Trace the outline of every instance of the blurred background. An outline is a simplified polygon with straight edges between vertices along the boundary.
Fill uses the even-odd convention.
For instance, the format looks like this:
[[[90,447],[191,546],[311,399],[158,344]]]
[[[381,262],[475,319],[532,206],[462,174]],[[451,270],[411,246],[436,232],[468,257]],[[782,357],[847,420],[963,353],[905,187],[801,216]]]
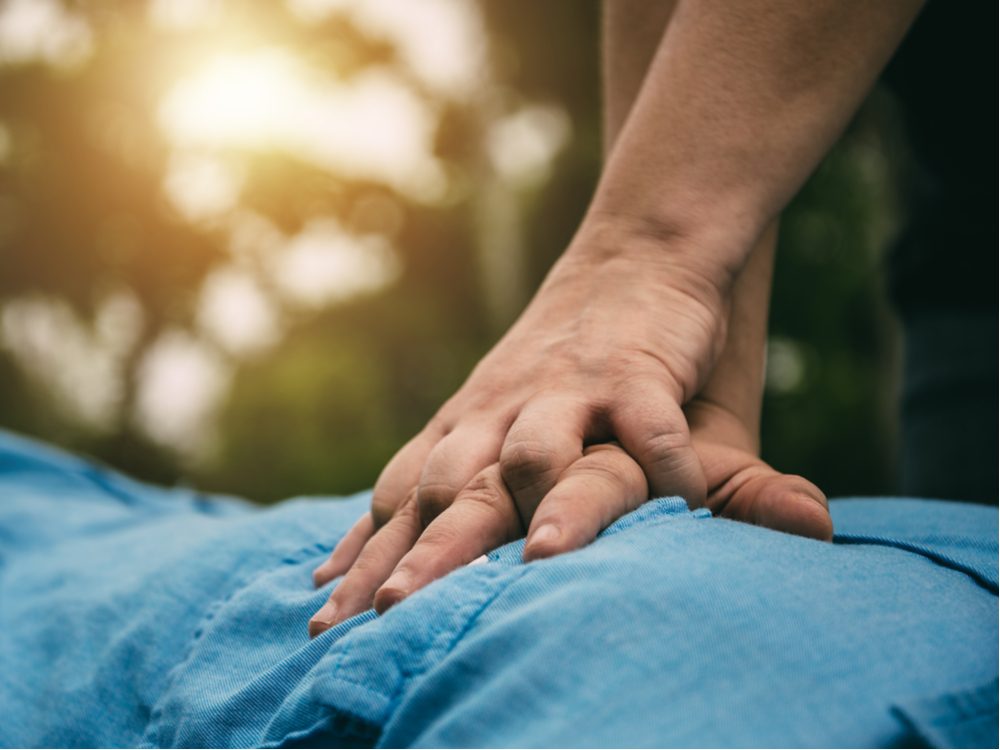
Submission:
[[[0,0],[0,425],[88,454],[144,479],[236,493],[264,502],[302,493],[343,494],[370,486],[391,454],[421,427],[510,324],[570,238],[592,193],[600,165],[598,3],[579,0],[293,0],[251,3],[216,0]],[[883,251],[899,224],[895,187],[902,160],[891,98],[879,89],[785,215],[776,272],[763,429],[763,456],[780,470],[806,475],[832,495],[891,492],[894,486],[896,335],[883,295]]]

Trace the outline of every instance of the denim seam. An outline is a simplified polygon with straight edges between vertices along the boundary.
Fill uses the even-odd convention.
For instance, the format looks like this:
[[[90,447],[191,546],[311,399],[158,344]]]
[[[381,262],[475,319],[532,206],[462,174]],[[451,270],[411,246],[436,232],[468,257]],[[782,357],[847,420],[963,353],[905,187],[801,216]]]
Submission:
[[[160,742],[161,722],[164,701],[169,697],[179,675],[190,660],[207,627],[225,605],[252,583],[260,571],[255,571],[242,577],[237,585],[225,596],[216,600],[206,608],[205,613],[194,630],[183,656],[168,672],[163,690],[151,707],[150,717],[142,736],[142,742],[144,747],[163,747]],[[280,564],[295,565],[315,554],[318,545],[314,543],[306,547],[298,547],[296,552],[284,555],[278,562]]]
[[[353,653],[350,648],[345,648],[338,653],[335,661],[327,670],[331,676],[324,680],[324,684],[329,683],[343,683],[370,695],[385,703],[386,707],[385,712],[391,706],[394,697],[399,690],[402,680],[398,679],[391,691],[382,691],[356,681],[336,674],[339,670],[345,655],[349,652]],[[317,700],[316,702],[332,711],[341,711],[337,706],[322,700]]]
[[[367,692],[379,695],[379,691],[375,691],[368,687],[357,683],[351,680],[337,676],[341,669],[346,654],[351,651],[349,642],[346,647],[340,648],[329,668],[329,672],[332,680],[338,680],[352,685]],[[382,699],[389,700],[389,696],[385,695],[380,695]],[[339,640],[335,643],[339,645],[343,642]],[[322,663],[321,659],[318,664]]]
[[[383,691],[342,676],[337,675],[346,657],[354,652],[353,644],[349,643],[337,653],[335,660],[327,669],[331,676],[328,680],[347,684],[384,701],[383,718],[383,725],[380,729],[384,728],[385,716],[391,715],[400,702],[402,694],[410,682],[424,673],[432,667],[431,661],[438,662],[448,653],[461,636],[468,631],[478,617],[492,601],[523,575],[525,571],[521,571],[500,588],[487,597],[471,611],[466,622],[456,633],[455,629],[445,626],[433,626],[427,630],[431,644],[424,654],[423,667],[415,670],[408,670],[405,664],[398,664],[399,675],[391,689]],[[453,642],[442,650],[439,645],[449,634],[454,634]],[[340,710],[335,706],[321,701],[322,705],[335,712]],[[436,661],[434,656],[436,652],[441,652]]]
[[[331,675],[329,680],[348,684],[385,701],[386,705],[385,713],[390,713],[397,702],[397,698],[405,688],[407,682],[425,671],[428,667],[412,671],[407,669],[405,664],[398,664],[399,675],[390,689],[378,690],[349,678],[338,675],[347,657],[352,656],[358,648],[363,648],[363,644],[358,645],[348,642],[339,649],[333,662],[323,670]],[[431,645],[424,653],[425,657],[436,650],[440,641],[448,634],[454,632],[454,628],[443,625],[433,625],[427,630]],[[473,618],[499,593],[499,591],[489,597],[469,615]],[[324,705],[335,711],[339,710],[336,706],[320,701]],[[336,645],[341,645],[343,641],[338,641]]]
[[[447,657],[464,636],[470,631],[481,616],[497,599],[528,572],[529,568],[525,566],[518,570],[516,575],[508,577],[507,581],[483,601],[471,612],[466,621],[457,631],[453,628],[437,628],[434,634],[434,642],[425,654],[422,667],[404,676],[399,682],[390,700],[389,715],[395,711],[402,699],[403,694],[410,685]],[[443,648],[439,647],[450,634],[452,640]]]
[[[910,543],[878,535],[848,534],[837,534],[833,541],[848,545],[867,545],[893,548],[919,555],[938,565],[966,575],[994,595],[998,594],[998,585],[970,565],[957,562],[920,544]]]

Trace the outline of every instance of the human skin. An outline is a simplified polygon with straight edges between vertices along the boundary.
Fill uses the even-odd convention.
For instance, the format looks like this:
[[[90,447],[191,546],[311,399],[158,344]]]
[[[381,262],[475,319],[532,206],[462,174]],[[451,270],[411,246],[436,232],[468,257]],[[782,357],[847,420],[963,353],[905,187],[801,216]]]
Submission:
[[[318,584],[349,571],[310,626],[315,633],[374,604],[383,609],[432,579],[527,530],[526,558],[575,548],[650,495],[680,495],[693,505],[705,502],[728,515],[783,527],[786,504],[749,491],[776,478],[760,464],[747,465],[720,482],[734,465],[755,453],[760,390],[737,387],[749,378],[759,385],[761,347],[742,335],[730,336],[731,348],[757,348],[756,366],[720,369],[717,387],[709,379],[725,351],[731,310],[767,309],[759,303],[740,304],[737,283],[754,262],[769,268],[776,216],[839,134],[920,8],[914,0],[883,2],[756,0],[735,6],[711,0],[684,0],[666,7],[647,70],[639,61],[621,62],[637,95],[626,107],[609,102],[608,124],[621,123],[594,199],[574,239],[519,320],[425,428],[394,457],[375,484],[372,513],[354,528],[315,575]],[[808,502],[799,532],[828,537],[830,528]],[[622,15],[617,22],[624,39],[638,27]],[[810,497],[815,488],[799,479],[801,492],[791,497]],[[613,100],[616,71],[613,63],[606,69]],[[633,479],[636,464],[646,486]],[[702,400],[681,411],[700,392]],[[612,12],[607,33],[616,33]],[[503,507],[513,505],[516,522]]]
[[[691,427],[692,446],[705,471],[708,489],[707,504],[715,514],[821,540],[832,538],[832,524],[823,491],[802,477],[779,473],[761,460],[757,455],[768,295],[774,245],[774,231],[759,242],[735,286],[730,336],[715,371],[703,390],[684,410]],[[423,529],[413,494],[377,535],[370,515],[365,515],[336,549],[330,564],[316,571],[317,586],[347,572],[331,598],[329,607],[310,621],[310,634],[315,636],[332,625],[374,605],[380,613],[426,584],[523,533],[517,507],[495,464],[479,483],[460,492],[454,504]],[[525,560],[540,559],[587,545],[606,526],[647,499],[648,487],[641,467],[616,442],[589,446],[564,474],[532,520],[532,531],[549,524],[559,531],[549,538],[534,533],[525,549]]]

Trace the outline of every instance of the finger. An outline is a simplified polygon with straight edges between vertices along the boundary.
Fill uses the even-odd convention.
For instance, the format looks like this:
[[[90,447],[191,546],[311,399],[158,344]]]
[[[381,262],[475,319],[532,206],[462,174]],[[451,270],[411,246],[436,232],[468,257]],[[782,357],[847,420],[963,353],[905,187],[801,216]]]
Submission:
[[[525,525],[532,517],[540,501],[555,484],[564,471],[583,455],[583,443],[591,415],[590,407],[581,399],[570,397],[543,397],[528,402],[522,410],[506,435],[500,454],[499,462],[501,474],[514,499]]]
[[[811,482],[801,476],[781,474],[775,471],[772,475],[762,477],[743,486],[733,499],[731,512],[734,517],[776,530],[825,541],[832,541],[833,527],[825,494]]]
[[[520,536],[523,531],[516,508],[500,474],[498,465],[494,464],[478,474],[462,489],[451,506],[434,519],[375,595],[375,609],[381,613],[430,582],[461,566],[474,561],[486,552]]]
[[[351,528],[337,544],[329,557],[313,571],[313,580],[316,587],[322,586],[331,580],[343,574],[353,564],[364,546],[374,533],[375,529],[372,514],[367,511]]]
[[[483,469],[497,462],[501,446],[508,424],[474,420],[461,425],[440,440],[428,456],[419,480],[417,500],[421,521],[425,527],[436,517],[451,505],[458,493]]]
[[[383,469],[375,485],[372,496],[372,512],[375,527],[379,528],[387,522],[417,484],[427,458],[434,447],[444,436],[445,430],[436,423],[432,422],[400,449]]]
[[[354,564],[333,591],[326,604],[312,616],[309,622],[310,637],[314,637],[335,625],[371,607],[375,591],[388,577],[399,561],[412,546],[420,534],[421,528],[417,512],[414,491],[385,526],[375,533],[362,550]]]
[[[703,505],[706,493],[706,482],[699,458],[693,449],[686,419],[680,407],[666,389],[654,380],[644,379],[629,384],[612,410],[610,416],[612,429],[625,450],[642,467],[648,482],[651,495],[657,497],[676,495],[682,497],[693,507]]]
[[[647,481],[642,469],[631,456],[614,444],[602,444],[587,447],[584,456],[570,467],[541,502],[531,522],[523,557],[527,561],[543,558],[582,547],[594,540],[601,531],[620,517],[635,509],[648,499]]]
[[[704,443],[699,443],[702,455],[711,455],[712,459],[704,463],[710,489],[707,504],[713,514],[785,532],[826,541],[832,540],[833,527],[825,494],[814,484],[801,476],[782,474],[759,459],[752,457],[748,460],[746,452],[712,443],[710,454]]]
[[[364,545],[379,528],[387,523],[403,500],[416,484],[426,457],[440,436],[441,430],[430,426],[412,439],[397,452],[383,470],[373,490],[371,512],[362,517],[339,542],[328,559],[313,571],[314,584],[318,587],[343,574],[353,565]]]

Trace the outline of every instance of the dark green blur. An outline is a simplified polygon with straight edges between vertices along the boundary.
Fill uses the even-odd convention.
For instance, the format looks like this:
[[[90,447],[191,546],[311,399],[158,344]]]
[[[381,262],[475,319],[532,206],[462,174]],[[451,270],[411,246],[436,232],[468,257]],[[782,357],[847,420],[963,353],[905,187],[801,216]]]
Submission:
[[[215,230],[187,222],[163,209],[160,186],[170,148],[154,124],[155,100],[176,60],[211,42],[196,35],[162,35],[148,29],[139,3],[72,4],[92,25],[95,52],[84,67],[65,73],[40,65],[0,67],[0,121],[13,133],[11,154],[0,165],[0,304],[32,292],[64,299],[86,320],[107,288],[130,288],[142,304],[145,326],[125,365],[128,374],[116,420],[97,430],[62,415],[41,383],[27,374],[8,348],[0,348],[0,425],[44,438],[155,482],[185,483],[268,501],[303,493],[341,494],[369,487],[393,452],[423,425],[503,331],[568,241],[588,202],[600,165],[597,5],[576,0],[483,3],[496,82],[514,99],[562,105],[572,122],[572,138],[556,159],[550,180],[520,196],[525,249],[523,279],[500,307],[490,307],[476,251],[477,176],[482,168],[482,110],[471,103],[445,102],[436,149],[452,173],[465,175],[472,189],[446,206],[420,206],[382,185],[341,178],[282,155],[257,160],[242,194],[242,202],[292,234],[318,213],[338,216],[348,228],[371,220],[358,206],[385,198],[400,208],[404,219],[392,238],[402,263],[402,275],[390,288],[293,319],[280,343],[263,356],[241,362],[219,417],[217,449],[205,460],[192,462],[147,438],[134,421],[135,374],[144,350],[166,329],[192,327],[195,294],[207,272],[225,260],[224,238]],[[831,495],[892,492],[894,482],[896,344],[893,319],[883,298],[883,250],[898,225],[893,176],[902,157],[889,96],[876,92],[839,145],[793,203],[783,220],[771,320],[778,358],[764,402],[763,457],[781,470],[808,476]],[[253,23],[274,43],[289,44],[317,65],[328,64],[347,74],[373,64],[398,65],[392,46],[338,19],[312,26],[297,21],[278,3],[255,3]],[[109,146],[95,142],[88,122],[112,111],[124,134]]]

